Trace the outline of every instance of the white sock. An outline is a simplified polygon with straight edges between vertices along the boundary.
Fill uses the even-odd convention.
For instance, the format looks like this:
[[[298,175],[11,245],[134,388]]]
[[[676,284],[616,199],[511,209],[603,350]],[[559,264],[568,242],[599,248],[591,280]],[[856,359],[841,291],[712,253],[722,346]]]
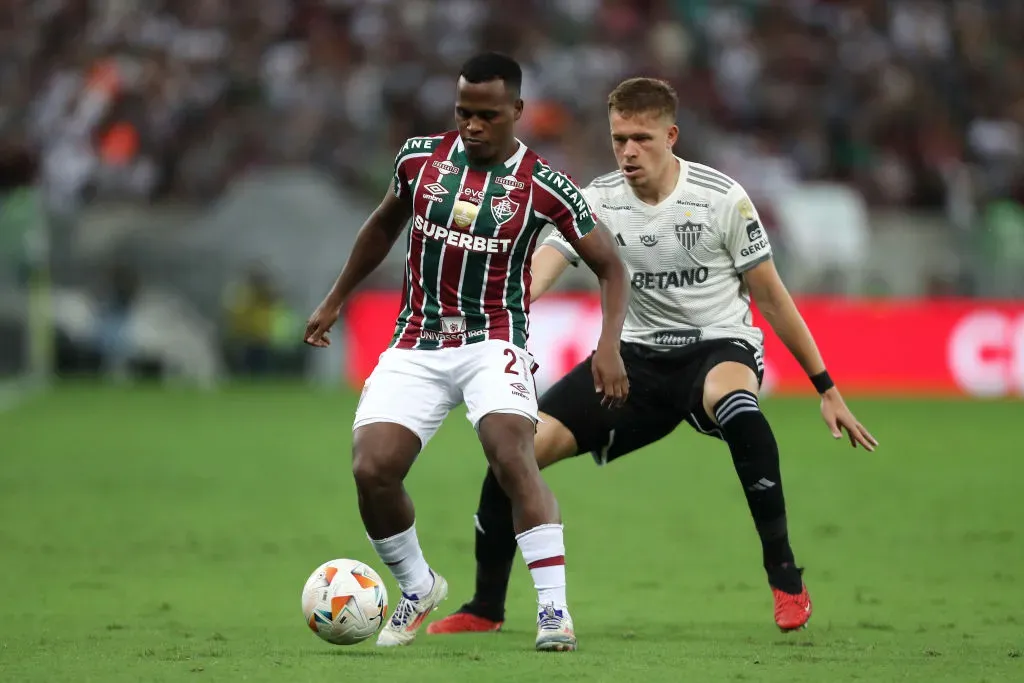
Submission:
[[[565,553],[563,535],[563,526],[559,524],[543,524],[528,530],[516,536],[522,555],[530,570],[538,595],[538,603],[543,606],[552,602],[557,609],[566,607]]]
[[[433,588],[433,577],[420,547],[414,525],[408,529],[392,537],[380,540],[370,539],[379,557],[388,567],[405,595],[422,598]]]

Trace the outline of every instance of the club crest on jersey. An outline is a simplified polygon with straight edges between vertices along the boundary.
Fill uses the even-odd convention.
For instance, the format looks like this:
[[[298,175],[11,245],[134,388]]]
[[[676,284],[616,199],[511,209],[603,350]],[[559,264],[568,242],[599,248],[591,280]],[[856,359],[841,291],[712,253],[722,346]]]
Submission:
[[[703,226],[704,225],[688,221],[684,223],[675,225],[675,234],[677,239],[686,250],[691,250],[698,242],[702,234]]]
[[[519,210],[520,204],[506,197],[492,197],[490,206],[493,218],[499,226],[511,219]]]
[[[454,174],[458,173],[460,169],[449,161],[445,160],[435,160],[432,165],[443,175]]]

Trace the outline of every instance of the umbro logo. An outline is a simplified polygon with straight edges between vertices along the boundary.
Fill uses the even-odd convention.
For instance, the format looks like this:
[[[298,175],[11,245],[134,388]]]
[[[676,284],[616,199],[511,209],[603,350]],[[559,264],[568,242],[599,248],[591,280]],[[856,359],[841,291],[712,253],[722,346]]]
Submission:
[[[440,183],[435,182],[425,185],[423,189],[429,192],[433,195],[440,197],[448,194],[448,190]]]

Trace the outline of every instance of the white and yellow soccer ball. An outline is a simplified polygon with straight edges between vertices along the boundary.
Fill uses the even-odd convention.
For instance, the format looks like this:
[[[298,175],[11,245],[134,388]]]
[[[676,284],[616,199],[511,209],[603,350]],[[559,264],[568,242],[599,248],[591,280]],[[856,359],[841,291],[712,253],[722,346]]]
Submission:
[[[336,559],[325,563],[316,569],[307,580],[302,591],[302,611],[309,628],[326,642],[338,645],[354,645],[369,638],[379,631],[387,617],[388,601],[386,588],[380,576],[369,566],[359,561],[348,559]]]

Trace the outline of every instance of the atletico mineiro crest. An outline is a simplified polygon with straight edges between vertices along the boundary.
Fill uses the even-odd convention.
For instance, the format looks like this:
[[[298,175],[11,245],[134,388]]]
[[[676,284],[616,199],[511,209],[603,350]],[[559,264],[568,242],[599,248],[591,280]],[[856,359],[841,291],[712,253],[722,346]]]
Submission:
[[[505,196],[493,197],[490,205],[493,218],[499,226],[511,219],[519,210],[519,203],[512,200]]]
[[[686,223],[675,225],[675,230],[676,238],[686,250],[690,250],[696,245],[700,238],[702,232],[703,226],[699,224],[688,221]]]

